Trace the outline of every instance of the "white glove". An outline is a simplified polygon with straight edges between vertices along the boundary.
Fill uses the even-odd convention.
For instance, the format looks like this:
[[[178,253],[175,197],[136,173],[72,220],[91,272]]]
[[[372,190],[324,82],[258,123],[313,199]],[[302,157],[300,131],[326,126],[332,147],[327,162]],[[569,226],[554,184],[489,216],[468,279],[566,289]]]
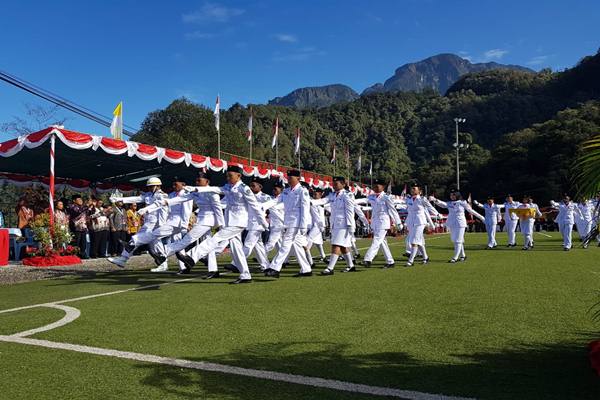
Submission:
[[[431,194],[428,198],[428,199],[430,202],[434,202],[436,200],[434,196],[432,195]]]
[[[148,211],[149,206],[148,206],[137,210],[136,213],[141,216],[145,215]]]
[[[124,198],[116,196],[111,196],[109,199],[110,202],[114,204],[115,203],[120,201]]]
[[[400,231],[404,228],[403,227],[402,223],[397,223],[396,225],[396,229],[399,231]]]

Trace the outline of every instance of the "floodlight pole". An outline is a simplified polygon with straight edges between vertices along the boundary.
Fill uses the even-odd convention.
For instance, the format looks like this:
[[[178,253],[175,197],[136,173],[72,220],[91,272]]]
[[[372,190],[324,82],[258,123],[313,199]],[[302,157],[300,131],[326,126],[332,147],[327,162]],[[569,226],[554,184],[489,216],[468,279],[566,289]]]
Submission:
[[[456,189],[460,191],[460,163],[459,165],[460,159],[459,161],[460,153],[460,148],[461,146],[459,142],[459,129],[458,124],[461,123],[465,123],[467,119],[463,118],[454,118],[455,126],[455,134],[456,140],[454,144],[454,146],[456,149]]]

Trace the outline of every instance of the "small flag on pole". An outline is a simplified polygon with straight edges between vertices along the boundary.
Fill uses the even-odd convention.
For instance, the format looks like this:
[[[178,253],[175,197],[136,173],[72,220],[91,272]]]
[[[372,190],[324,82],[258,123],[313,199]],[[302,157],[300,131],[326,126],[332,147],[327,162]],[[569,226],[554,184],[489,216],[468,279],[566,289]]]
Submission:
[[[300,128],[296,128],[295,142],[294,147],[294,154],[298,154],[300,150],[300,138],[301,134],[300,132]]]
[[[334,162],[335,164],[336,158],[336,146],[334,142],[332,152],[332,157],[330,162],[333,164]]]
[[[117,106],[113,112],[114,117],[110,127],[110,131],[114,139],[122,139],[123,128],[122,107],[122,101]]]
[[[248,122],[247,131],[246,133],[248,142],[250,142],[252,141],[253,129],[253,121],[252,108],[250,108],[250,114]]]
[[[369,175],[372,176],[373,169],[373,165],[371,160],[369,170]]]
[[[276,147],[278,141],[278,137],[279,125],[278,116],[277,116],[275,121],[274,128],[273,127],[274,131],[272,142],[272,148]]]
[[[218,133],[220,130],[220,99],[219,94],[216,99],[216,102],[214,111],[213,116],[214,114],[214,119],[215,127]]]
[[[401,193],[401,198],[405,198],[407,194],[407,185],[405,184],[403,189]]]

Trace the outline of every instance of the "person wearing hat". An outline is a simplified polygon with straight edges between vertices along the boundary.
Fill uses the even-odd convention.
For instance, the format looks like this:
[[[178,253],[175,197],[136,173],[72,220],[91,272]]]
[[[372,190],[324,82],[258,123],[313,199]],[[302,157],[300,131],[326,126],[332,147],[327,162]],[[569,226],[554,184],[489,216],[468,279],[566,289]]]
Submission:
[[[502,209],[499,205],[495,204],[493,196],[489,196],[485,204],[481,204],[476,200],[473,201],[475,205],[484,210],[485,222],[486,230],[488,238],[488,241],[486,249],[492,249],[497,247],[496,236],[497,227],[498,223],[502,220]]]
[[[377,179],[374,183],[373,189],[375,193],[368,196],[367,199],[372,208],[371,219],[371,229],[373,233],[373,239],[370,247],[365,255],[363,263],[366,267],[370,267],[373,260],[381,247],[384,254],[386,261],[384,268],[390,268],[394,266],[395,262],[388,245],[386,235],[391,226],[390,221],[392,218],[399,232],[402,228],[402,222],[391,197],[384,192],[386,184],[383,180]]]
[[[223,247],[223,242],[229,241],[233,263],[240,273],[239,278],[229,283],[236,284],[252,283],[252,279],[244,253],[242,241],[242,234],[248,223],[250,209],[257,217],[257,223],[267,229],[268,225],[259,203],[249,187],[242,182],[242,169],[237,166],[229,166],[227,170],[227,184],[221,187],[209,186],[190,188],[190,191],[213,193],[224,195],[223,202],[225,206],[224,216],[225,226],[213,236],[201,242],[194,251],[198,260],[206,257],[212,252]],[[189,261],[187,254],[183,259]]]
[[[345,189],[346,182],[344,177],[338,176],[333,178],[333,182],[334,192],[330,194],[325,198],[318,200],[313,200],[313,205],[322,205],[329,204],[331,209],[331,253],[327,268],[320,273],[325,276],[333,275],[336,262],[341,255],[345,259],[347,266],[342,272],[352,272],[356,271],[350,251],[352,243],[351,239],[353,236],[356,228],[355,221],[355,202]]]
[[[131,237],[130,242],[124,243],[124,248],[120,256],[116,257],[109,257],[108,261],[120,267],[124,267],[136,248],[151,243],[157,239],[153,234],[154,229],[166,223],[168,212],[167,207],[160,207],[150,213],[146,214],[143,225],[137,233]],[[162,182],[158,177],[150,177],[146,183],[147,191],[138,196],[123,197],[111,196],[109,200],[113,203],[120,202],[124,204],[142,203],[148,205],[155,203],[161,203],[169,197],[161,190]]]
[[[497,206],[501,209],[504,209],[504,214],[505,228],[507,232],[508,238],[508,242],[507,247],[516,247],[516,230],[519,220],[517,214],[510,211],[511,209],[515,209],[519,207],[521,203],[513,200],[513,196],[509,193],[506,197],[504,204]]]
[[[466,261],[466,256],[464,248],[464,236],[467,226],[467,221],[465,216],[465,212],[468,212],[483,222],[485,222],[485,218],[474,210],[472,208],[467,201],[463,200],[461,193],[457,191],[450,192],[450,200],[446,202],[437,199],[433,196],[429,196],[429,200],[433,202],[437,206],[448,209],[448,214],[446,222],[446,225],[450,231],[451,241],[453,242],[455,251],[453,256],[449,261],[449,263],[455,263],[458,261]]]
[[[254,252],[260,266],[261,271],[265,271],[269,266],[269,262],[262,238],[263,233],[266,231],[265,227],[258,223],[259,216],[254,213],[253,209],[249,209],[248,224],[246,230],[246,236],[244,242],[244,253],[247,258]],[[258,202],[261,206],[261,214],[264,219],[266,212],[263,207],[264,204],[272,200],[272,197],[262,192],[263,182],[260,178],[254,177],[249,185],[250,189],[255,196]]]
[[[550,202],[552,207],[558,210],[558,214],[555,219],[558,224],[560,232],[563,238],[563,249],[568,252],[572,246],[572,232],[575,221],[576,215],[581,218],[583,217],[580,210],[571,200],[569,196],[565,194],[562,201],[558,203],[552,200]]]
[[[411,250],[406,266],[409,267],[413,266],[415,258],[419,252],[423,257],[422,264],[426,264],[430,261],[425,246],[424,231],[427,226],[433,230],[435,226],[431,218],[431,214],[438,214],[437,210],[433,207],[429,201],[421,196],[421,191],[419,185],[415,183],[410,186],[410,194],[406,199],[406,207],[407,215],[405,223],[408,230],[407,241]]]
[[[279,204],[268,209],[269,231],[269,236],[266,244],[265,245],[265,251],[268,253],[274,249],[278,249],[281,244],[281,240],[284,229],[284,210],[283,203],[279,203]],[[273,194],[272,199],[278,202],[284,188],[283,184],[278,180],[273,186]]]
[[[580,212],[579,214],[575,214],[575,222],[577,227],[577,231],[581,241],[584,241],[590,233],[592,229],[593,223],[593,215],[595,207],[593,201],[586,198],[587,197],[582,197],[576,205]],[[584,249],[588,246],[584,244]]]
[[[279,278],[280,272],[285,261],[293,250],[297,260],[300,265],[300,271],[294,276],[299,277],[306,277],[312,275],[312,268],[306,256],[305,248],[307,245],[307,232],[311,221],[310,216],[310,198],[308,190],[301,184],[300,171],[296,170],[289,170],[287,173],[289,186],[276,201],[279,204],[283,204],[284,210],[284,230],[280,247],[278,251],[265,272],[265,276]]]
[[[211,231],[214,227],[218,228],[225,225],[219,194],[213,193],[190,191],[194,188],[186,186],[181,194],[169,198],[166,203],[172,211],[177,209],[177,207],[183,205],[187,208],[191,208],[194,203],[197,207],[197,213],[196,220],[192,228],[183,235],[179,240],[175,240],[166,245],[159,243],[157,251],[158,255],[157,262],[159,262],[174,254],[183,265],[180,265],[180,274],[189,274],[194,265],[199,259],[194,256],[190,250],[195,247],[196,242],[200,239],[206,236],[210,236]],[[207,259],[208,265],[208,275],[205,276],[206,279],[211,279],[219,276],[215,252],[209,252]],[[196,185],[199,187],[207,187],[210,183],[210,178],[207,172],[200,171],[196,179]],[[186,250],[191,252],[187,255]]]
[[[308,262],[313,266],[314,265],[311,250],[312,246],[315,245],[319,252],[321,262],[325,262],[326,257],[323,246],[324,241],[323,238],[323,233],[325,230],[326,225],[325,214],[325,206],[315,205],[311,203],[310,209],[312,222],[307,237],[308,237],[308,241],[306,249]],[[313,190],[313,200],[320,200],[323,196],[323,189],[316,187]]]

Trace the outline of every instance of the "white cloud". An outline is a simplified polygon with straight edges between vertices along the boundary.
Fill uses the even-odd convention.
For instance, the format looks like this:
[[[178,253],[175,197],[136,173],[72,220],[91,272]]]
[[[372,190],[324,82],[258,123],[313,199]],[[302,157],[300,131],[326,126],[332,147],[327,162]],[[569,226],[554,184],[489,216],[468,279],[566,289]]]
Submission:
[[[205,2],[200,9],[187,14],[182,14],[182,21],[185,23],[195,23],[200,24],[210,22],[227,22],[234,17],[241,15],[246,11],[242,9],[230,7],[215,3]]]
[[[508,52],[508,50],[500,49],[490,49],[492,50],[485,51],[483,55],[483,61],[499,60],[503,58]]]
[[[532,66],[538,66],[543,64],[547,61],[549,57],[546,55],[540,55],[542,56],[537,56],[533,57],[528,61],[526,63],[527,65]]]
[[[193,32],[189,32],[184,34],[184,38],[188,40],[193,40],[210,39],[215,37],[216,35],[212,33],[201,32],[199,31],[195,31]]]
[[[286,43],[296,43],[298,40],[296,36],[294,35],[289,34],[285,34],[279,33],[281,34],[275,34],[274,36],[278,41]]]

